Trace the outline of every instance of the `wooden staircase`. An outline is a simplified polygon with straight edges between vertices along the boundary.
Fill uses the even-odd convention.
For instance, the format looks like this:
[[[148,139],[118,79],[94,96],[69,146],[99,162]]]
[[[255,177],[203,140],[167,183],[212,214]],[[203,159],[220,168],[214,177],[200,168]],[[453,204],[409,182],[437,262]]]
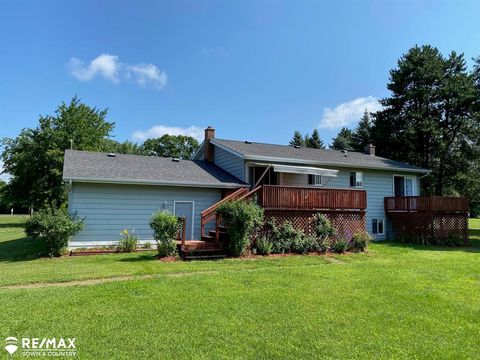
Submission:
[[[184,235],[186,231],[182,230],[182,239],[177,242],[181,256],[186,260],[215,259],[226,258],[225,244],[228,240],[227,230],[221,223],[221,219],[215,212],[221,204],[231,201],[249,198],[262,187],[258,187],[252,190],[248,188],[240,188],[213,205],[201,212],[201,240],[185,240]],[[215,220],[215,229],[207,231],[206,226]]]

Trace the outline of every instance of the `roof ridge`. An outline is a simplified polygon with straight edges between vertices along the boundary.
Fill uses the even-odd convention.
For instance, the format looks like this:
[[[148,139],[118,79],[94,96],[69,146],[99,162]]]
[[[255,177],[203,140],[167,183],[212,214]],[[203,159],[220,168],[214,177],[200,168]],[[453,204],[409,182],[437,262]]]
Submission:
[[[107,155],[113,152],[116,156],[135,157],[149,158],[162,159],[171,159],[176,157],[168,156],[155,156],[151,155],[135,154],[127,154],[114,152],[92,151],[87,150],[65,149],[65,152],[75,152],[93,154],[102,154]],[[182,161],[187,161],[194,162],[201,161],[203,160],[187,159],[179,159]]]

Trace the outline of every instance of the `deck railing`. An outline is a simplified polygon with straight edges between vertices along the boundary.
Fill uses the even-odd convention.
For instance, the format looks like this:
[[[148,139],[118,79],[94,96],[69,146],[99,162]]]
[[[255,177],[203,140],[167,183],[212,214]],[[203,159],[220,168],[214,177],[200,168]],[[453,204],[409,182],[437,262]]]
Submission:
[[[244,195],[249,192],[249,188],[240,188],[213,205],[201,212],[201,236],[203,237],[206,235],[205,230],[206,225],[215,218],[215,225],[216,239],[218,242],[219,232],[219,219],[216,213],[217,208],[222,204],[228,201],[236,200],[240,198]]]
[[[446,213],[467,213],[469,209],[468,199],[464,197],[453,197],[431,196],[402,196],[398,197],[385,197],[384,201],[385,212],[423,212]]]
[[[367,206],[367,199],[365,190],[339,189],[332,189],[305,187],[299,187],[276,185],[264,185],[259,194],[259,204],[263,207],[267,209],[304,210],[365,210]]]

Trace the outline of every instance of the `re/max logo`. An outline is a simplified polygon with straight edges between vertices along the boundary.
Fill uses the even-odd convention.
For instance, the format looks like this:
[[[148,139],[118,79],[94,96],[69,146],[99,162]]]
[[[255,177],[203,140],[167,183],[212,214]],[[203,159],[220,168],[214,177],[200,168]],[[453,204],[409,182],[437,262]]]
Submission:
[[[54,338],[42,338],[44,339],[36,338],[22,338],[22,349],[76,349],[75,342],[76,338],[65,338],[67,339],[62,338],[58,339]]]

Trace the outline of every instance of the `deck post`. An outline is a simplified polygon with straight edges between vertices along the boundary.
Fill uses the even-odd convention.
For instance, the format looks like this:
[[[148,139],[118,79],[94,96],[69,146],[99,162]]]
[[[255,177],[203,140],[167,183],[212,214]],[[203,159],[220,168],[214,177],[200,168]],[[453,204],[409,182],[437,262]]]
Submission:
[[[219,243],[220,238],[220,234],[219,230],[220,226],[220,218],[218,214],[216,214],[215,225],[215,239],[216,243]]]

